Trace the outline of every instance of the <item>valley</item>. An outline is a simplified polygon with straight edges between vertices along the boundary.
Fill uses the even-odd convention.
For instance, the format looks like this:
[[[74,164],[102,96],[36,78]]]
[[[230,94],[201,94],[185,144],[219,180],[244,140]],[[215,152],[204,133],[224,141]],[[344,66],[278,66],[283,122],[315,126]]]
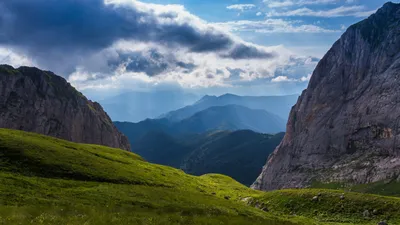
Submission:
[[[121,150],[95,145],[79,144],[36,134],[4,129],[0,129],[0,147],[1,151],[0,172],[0,209],[0,222],[7,224],[31,223],[42,224],[107,224],[111,223],[124,224],[215,224],[223,223],[230,224],[253,224],[282,225],[307,224],[374,224],[385,219],[391,224],[397,224],[400,220],[400,198],[361,194],[323,189],[284,190],[265,193],[247,188],[227,176],[211,174],[198,177],[185,174],[181,170],[149,163],[145,161],[138,155]],[[369,217],[362,216],[365,210],[372,211]],[[319,196],[317,200],[313,200],[315,196]]]
[[[210,173],[220,173],[231,177],[249,187],[259,174],[268,156],[282,140],[284,133],[284,120],[274,114],[261,109],[252,109],[237,105],[229,105],[230,102],[219,101],[218,105],[224,102],[228,105],[214,107],[214,103],[206,103],[211,107],[201,110],[208,96],[193,105],[172,112],[164,118],[156,119],[148,119],[138,123],[122,122],[114,122],[115,126],[129,139],[133,152],[140,155],[150,162],[179,168],[190,174],[199,175]],[[262,98],[252,105],[256,108],[267,105],[268,101],[260,101]],[[192,116],[188,118],[184,117],[188,108],[191,108]],[[245,98],[240,100],[239,96],[234,97],[237,102],[245,102]],[[171,119],[171,115],[175,115],[176,119]],[[195,109],[201,111],[195,113]],[[177,118],[185,119],[177,120]]]
[[[57,1],[20,0],[0,2],[0,225],[32,224],[55,225],[297,225],[400,225],[400,3],[371,1],[282,1],[278,0],[229,5],[206,1],[194,6],[191,1],[168,2],[114,1],[93,0],[83,1],[63,0]],[[321,59],[312,56],[312,51],[302,42],[326,42],[336,36],[336,41]],[[217,10],[218,21],[210,22],[191,13],[200,9],[203,16],[210,16],[220,6],[236,17],[244,20],[224,21],[229,15]],[[260,33],[268,42],[272,36],[281,35],[276,46],[259,45]],[[300,34],[302,40],[289,50],[282,43],[297,39]],[[258,42],[252,43],[236,35],[247,32],[247,38]],[[88,100],[95,96],[99,102]]]

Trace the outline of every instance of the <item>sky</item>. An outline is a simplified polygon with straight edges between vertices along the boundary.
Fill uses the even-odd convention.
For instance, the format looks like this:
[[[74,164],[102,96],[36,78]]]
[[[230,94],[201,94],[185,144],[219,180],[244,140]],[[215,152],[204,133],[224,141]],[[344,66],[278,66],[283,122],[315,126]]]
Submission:
[[[242,95],[278,95],[299,93],[306,88],[314,68],[325,53],[349,26],[368,17],[387,1],[381,0],[140,0],[13,0],[0,2],[0,64],[10,64],[16,67],[23,65],[33,66],[52,71],[68,80],[76,88],[95,100],[130,91],[141,91],[152,92],[161,90],[182,91],[191,93],[219,95],[227,92]]]

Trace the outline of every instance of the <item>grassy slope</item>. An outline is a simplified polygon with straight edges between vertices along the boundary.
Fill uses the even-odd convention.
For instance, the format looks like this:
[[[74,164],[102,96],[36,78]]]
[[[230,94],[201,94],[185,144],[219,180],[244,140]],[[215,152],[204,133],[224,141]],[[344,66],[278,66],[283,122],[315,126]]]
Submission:
[[[356,222],[360,224],[373,224],[386,217],[393,225],[400,221],[400,199],[395,198],[347,193],[345,200],[339,202],[338,192],[326,190],[292,190],[264,193],[249,189],[228,177],[220,175],[205,175],[200,177],[190,176],[177,169],[148,163],[135,154],[116,149],[93,145],[78,144],[30,133],[0,129],[0,224],[268,224],[284,225],[299,224],[314,224],[310,218],[315,219],[315,224],[323,224],[319,221],[334,221],[332,224],[342,221]],[[367,208],[378,210],[377,215],[367,220],[363,219],[362,212]],[[312,195],[324,191],[320,201],[312,201]],[[240,199],[251,197],[251,205],[247,205]],[[257,208],[268,208],[269,213]],[[341,203],[346,209],[337,208]]]
[[[364,193],[369,193],[383,195],[391,196],[400,197],[400,182],[396,181],[397,180],[393,180],[391,181],[385,181],[387,182],[382,181],[368,184],[364,184],[352,185],[337,183],[326,183],[314,182],[312,185],[313,188],[321,188],[326,189],[343,190]]]

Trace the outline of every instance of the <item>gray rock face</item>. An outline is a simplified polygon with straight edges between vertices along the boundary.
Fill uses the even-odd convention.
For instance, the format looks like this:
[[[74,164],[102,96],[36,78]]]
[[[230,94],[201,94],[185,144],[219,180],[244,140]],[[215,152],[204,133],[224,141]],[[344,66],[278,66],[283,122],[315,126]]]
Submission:
[[[60,138],[75,142],[97,144],[118,148],[126,150],[130,150],[128,139],[117,130],[108,116],[99,104],[89,100],[69,84],[65,79],[47,71],[42,71],[36,68],[26,67],[21,67],[15,70],[12,66],[0,65],[0,127],[5,128],[16,129],[43,134]]]
[[[376,13],[365,20],[350,27],[333,46],[319,63],[313,74],[308,87],[302,94],[297,103],[292,109],[287,126],[287,132],[283,140],[269,159],[261,174],[252,187],[256,189],[267,190],[285,188],[308,187],[313,181],[328,182],[343,182],[353,184],[368,183],[385,180],[399,179],[400,169],[400,4],[387,3]]]

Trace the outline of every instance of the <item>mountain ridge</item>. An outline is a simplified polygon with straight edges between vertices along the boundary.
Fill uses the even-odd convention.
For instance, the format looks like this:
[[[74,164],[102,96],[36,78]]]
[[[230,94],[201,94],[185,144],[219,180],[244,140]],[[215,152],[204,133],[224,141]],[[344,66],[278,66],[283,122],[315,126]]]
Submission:
[[[6,128],[17,129],[53,136],[76,142],[107,145],[107,146],[121,148],[125,150],[130,150],[130,145],[126,137],[118,131],[107,114],[103,109],[99,103],[90,101],[81,93],[74,88],[63,78],[49,71],[44,71],[34,67],[20,67],[16,69],[8,65],[0,65],[0,127]]]
[[[170,166],[181,169],[189,174],[196,175],[202,175],[210,173],[216,173],[229,176],[241,183],[250,186],[260,172],[267,156],[270,154],[283,138],[284,133],[279,133],[274,135],[258,133],[250,130],[239,130],[235,131],[216,131],[199,134],[176,136],[173,137],[162,131],[150,131],[137,140],[132,146],[132,151],[140,155],[146,160],[153,163]]]
[[[278,133],[273,135],[257,133],[251,130],[237,130],[239,131],[217,133],[209,136],[210,141],[202,141],[200,145],[192,150],[182,163],[181,168],[187,173],[195,175],[201,175],[209,173],[215,173],[227,175],[247,186],[250,186],[260,172],[265,161],[268,156],[282,140],[284,133]]]
[[[200,133],[211,130],[244,130],[249,129],[261,133],[276,133],[285,131],[284,120],[273,114],[264,110],[258,109],[252,109],[238,105],[226,105],[222,106],[213,106],[196,113],[189,118],[184,119],[177,124],[185,131],[190,132]]]
[[[399,137],[400,115],[399,101],[400,97],[399,79],[400,61],[400,33],[398,29],[400,25],[400,4],[387,3],[372,16],[350,27],[332,47],[318,64],[307,87],[292,110],[287,125],[287,132],[281,143],[270,157],[262,172],[252,187],[257,189],[266,190],[288,188],[309,187],[313,182],[334,183],[345,183],[351,185],[381,182],[400,181]]]
[[[277,133],[285,131],[284,121],[275,115],[262,110],[256,110],[247,108],[242,106],[230,105],[211,107],[199,112],[189,118],[176,122],[171,121],[165,118],[159,119],[148,119],[138,123],[122,122],[115,121],[114,123],[116,127],[128,137],[132,145],[134,145],[135,141],[150,131],[162,131],[173,136],[177,136],[208,132],[215,130],[236,130],[251,129],[261,133]]]
[[[196,102],[194,104],[186,106],[177,110],[171,111],[158,117],[159,118],[166,118],[172,121],[179,121],[187,118],[192,116],[198,112],[214,106],[234,105],[238,105],[246,107],[252,109],[262,109],[269,112],[274,113],[286,121],[291,108],[297,100],[298,95],[269,96],[241,96],[227,93],[223,95],[219,96],[206,95]]]

